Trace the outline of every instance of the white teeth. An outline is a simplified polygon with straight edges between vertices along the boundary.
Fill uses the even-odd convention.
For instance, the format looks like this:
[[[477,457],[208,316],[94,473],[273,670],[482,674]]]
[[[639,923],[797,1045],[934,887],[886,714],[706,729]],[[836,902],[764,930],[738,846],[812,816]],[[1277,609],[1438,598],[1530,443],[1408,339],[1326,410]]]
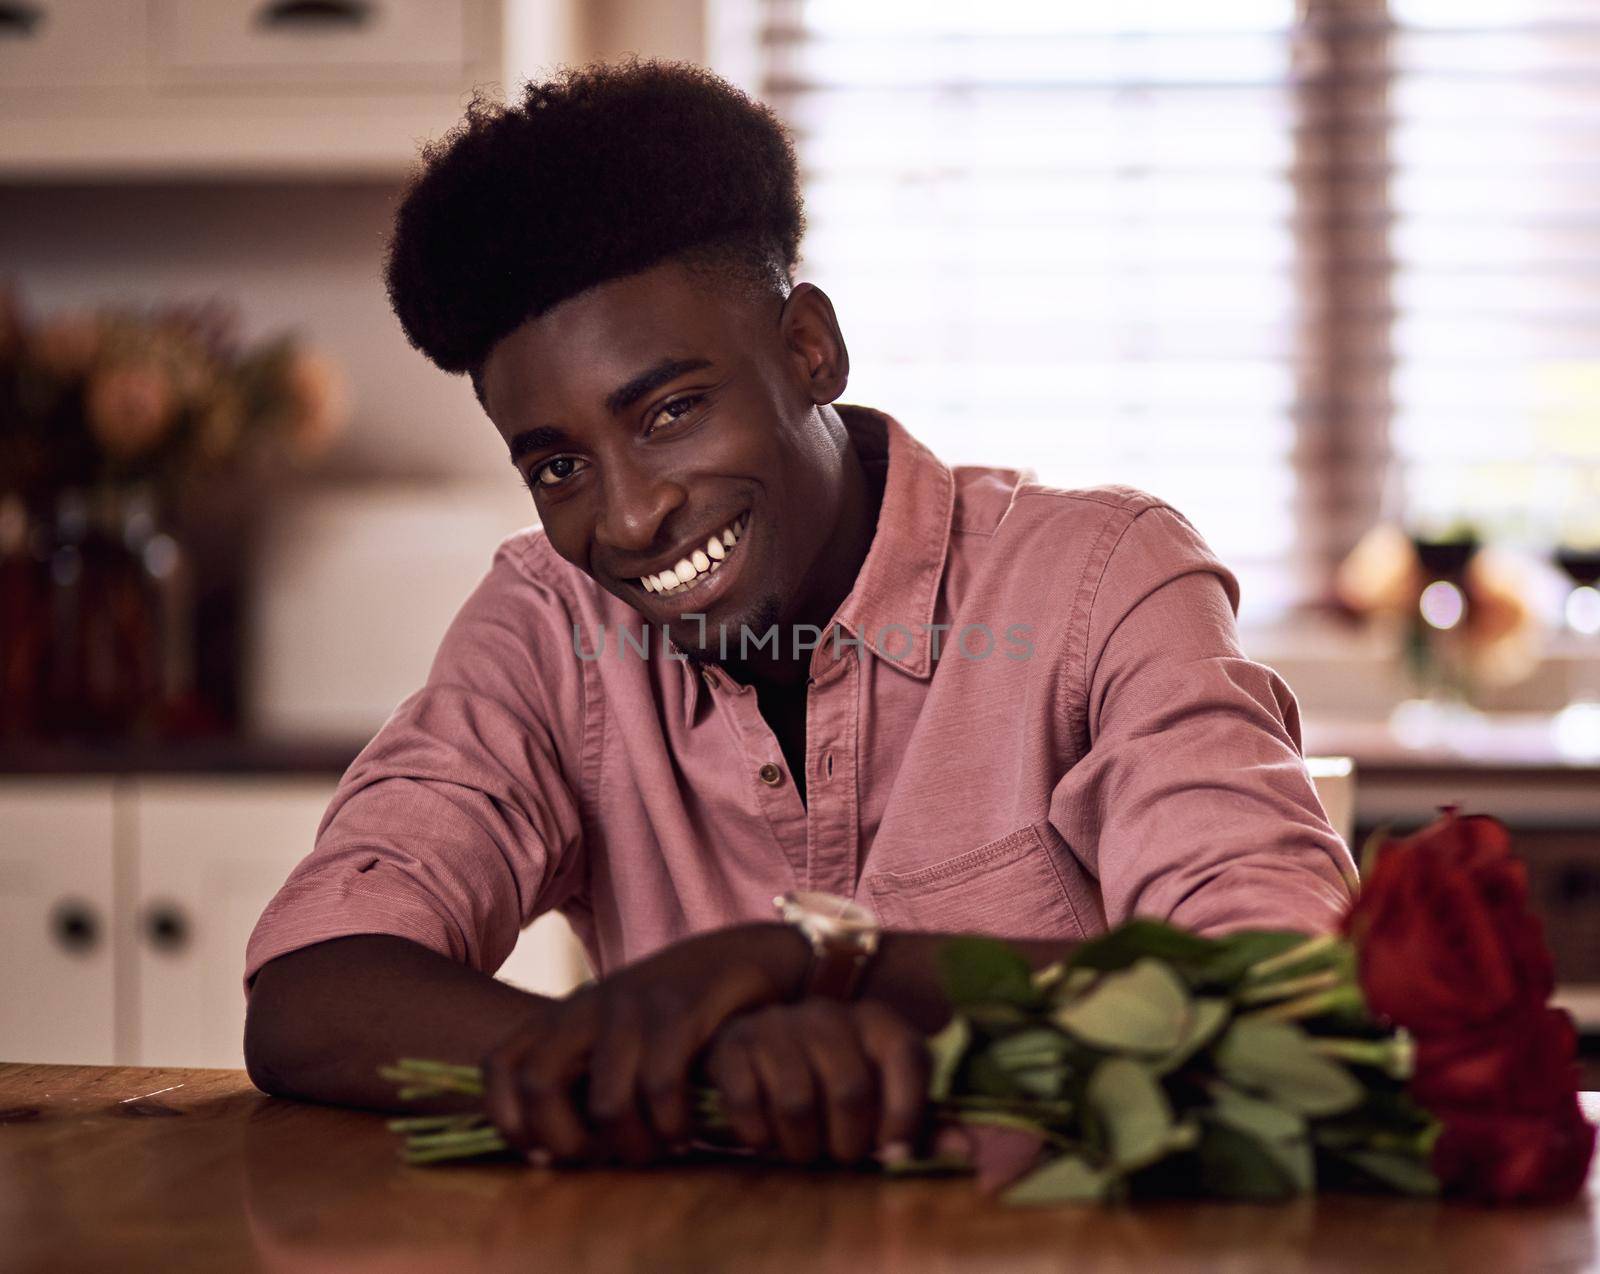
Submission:
[[[738,543],[740,536],[748,525],[749,518],[746,514],[718,534],[710,537],[703,548],[695,548],[688,557],[679,560],[674,567],[640,578],[640,584],[649,592],[668,595],[681,591],[695,580],[720,568],[728,555],[728,551]]]

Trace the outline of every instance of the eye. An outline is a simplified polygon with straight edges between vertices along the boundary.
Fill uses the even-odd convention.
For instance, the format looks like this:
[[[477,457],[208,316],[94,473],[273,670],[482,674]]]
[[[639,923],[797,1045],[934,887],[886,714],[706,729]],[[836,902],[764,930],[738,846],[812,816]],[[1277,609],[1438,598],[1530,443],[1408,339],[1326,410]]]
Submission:
[[[651,421],[651,432],[661,428],[669,427],[688,415],[704,401],[704,395],[690,394],[671,399],[655,412]]]
[[[529,473],[529,485],[548,488],[558,486],[578,472],[582,463],[578,458],[569,456],[557,456],[539,465]]]

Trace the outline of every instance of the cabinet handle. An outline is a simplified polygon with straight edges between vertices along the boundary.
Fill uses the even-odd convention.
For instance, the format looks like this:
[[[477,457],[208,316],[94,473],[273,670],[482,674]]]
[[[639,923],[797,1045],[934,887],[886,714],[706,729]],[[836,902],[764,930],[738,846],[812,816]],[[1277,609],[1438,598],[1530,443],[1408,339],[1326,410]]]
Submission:
[[[163,902],[149,905],[144,915],[143,930],[147,942],[155,950],[170,953],[181,951],[189,944],[192,934],[192,927],[184,911],[177,904]]]
[[[86,954],[96,948],[100,942],[102,927],[98,913],[92,905],[80,899],[66,898],[57,903],[50,917],[50,931],[59,947],[74,954]]]
[[[1565,864],[1556,875],[1553,890],[1555,901],[1565,905],[1595,904],[1600,901],[1600,866],[1579,862]]]
[[[0,5],[0,38],[31,38],[44,18],[44,11],[35,5],[15,0],[4,0]]]
[[[339,29],[353,30],[366,26],[373,18],[373,5],[366,0],[273,0],[258,11],[255,22],[258,27],[269,30],[311,32]]]

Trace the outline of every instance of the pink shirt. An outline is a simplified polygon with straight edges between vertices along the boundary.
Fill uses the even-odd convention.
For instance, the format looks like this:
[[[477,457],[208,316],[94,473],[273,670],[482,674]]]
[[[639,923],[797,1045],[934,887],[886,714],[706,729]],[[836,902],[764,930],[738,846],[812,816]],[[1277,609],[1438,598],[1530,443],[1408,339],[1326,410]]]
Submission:
[[[846,406],[839,409],[864,464],[888,471],[876,534],[855,585],[811,659],[803,803],[752,689],[686,662],[639,615],[558,556],[536,527],[510,537],[445,636],[425,686],[401,705],[344,776],[313,847],[263,913],[248,944],[244,982],[276,955],[339,935],[396,933],[490,974],[500,967],[526,924],[552,907],[567,916],[601,973],[699,931],[772,915],[773,895],[800,887],[854,896],[890,927],[1070,939],[1093,935],[1138,913],[1211,933],[1253,926],[1327,930],[1347,900],[1353,861],[1323,813],[1301,757],[1298,705],[1282,679],[1242,654],[1236,635],[1237,584],[1182,515],[1129,487],[1052,490],[1009,470],[945,466],[887,415]]]

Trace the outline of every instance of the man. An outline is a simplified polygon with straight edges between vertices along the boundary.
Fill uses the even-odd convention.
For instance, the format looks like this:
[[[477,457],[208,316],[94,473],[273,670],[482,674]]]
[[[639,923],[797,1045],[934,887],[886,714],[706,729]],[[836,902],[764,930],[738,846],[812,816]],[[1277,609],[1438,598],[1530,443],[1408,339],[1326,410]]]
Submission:
[[[691,1136],[690,1084],[717,1085],[742,1139],[799,1160],[905,1154],[916,1131],[925,1077],[920,1034],[945,1016],[932,968],[940,933],[973,930],[1013,938],[1038,963],[1139,912],[1212,933],[1240,927],[1329,928],[1346,900],[1351,859],[1322,814],[1301,758],[1295,700],[1273,672],[1242,657],[1234,630],[1237,584],[1179,513],[1126,487],[1057,492],[1003,469],[947,469],[889,416],[837,404],[849,380],[847,349],[829,298],[792,278],[803,223],[793,149],[771,114],[703,70],[635,62],[532,85],[516,109],[473,108],[463,128],[431,150],[398,213],[387,274],[392,303],[411,341],[445,371],[467,373],[531,492],[541,525],[510,538],[446,637],[425,687],[400,707],[346,775],[311,852],[264,913],[247,951],[247,1064],[264,1090],[381,1108],[394,1100],[375,1068],[403,1054],[485,1063],[491,1116],[513,1144],[538,1158],[648,1160]],[[553,907],[572,921],[601,977],[566,1001],[536,998],[492,979],[523,926]]]

